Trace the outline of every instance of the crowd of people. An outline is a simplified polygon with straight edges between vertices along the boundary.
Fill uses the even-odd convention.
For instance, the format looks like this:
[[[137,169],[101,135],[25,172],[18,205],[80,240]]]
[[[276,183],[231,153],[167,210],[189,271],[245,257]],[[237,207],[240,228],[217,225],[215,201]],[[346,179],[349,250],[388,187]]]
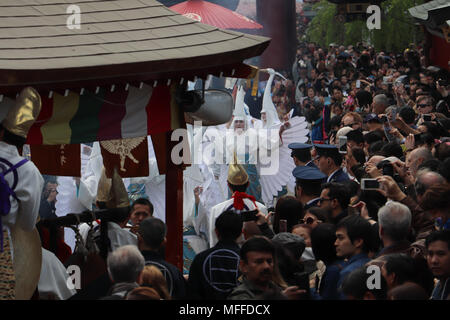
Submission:
[[[246,193],[250,178],[242,165],[230,165],[227,185],[232,195],[230,199],[213,207],[215,214],[208,217],[214,241],[207,239],[211,246],[193,256],[186,274],[165,260],[166,226],[162,220],[152,216],[154,209],[151,201],[140,199],[133,202],[130,210],[98,235],[84,234],[86,242],[93,237],[105,259],[105,272],[83,288],[66,295],[74,299],[125,299],[129,300],[212,299],[248,300],[256,299],[329,300],[363,299],[386,300],[450,300],[450,120],[450,91],[448,72],[440,68],[424,66],[423,52],[413,47],[406,49],[403,54],[378,53],[362,44],[347,47],[334,45],[324,49],[311,43],[299,45],[293,69],[284,73],[288,80],[275,80],[272,90],[272,99],[281,121],[286,122],[296,116],[305,117],[309,125],[309,143],[293,143],[289,145],[295,168],[292,174],[296,189],[277,198],[274,206],[268,208]],[[51,215],[55,189],[51,183],[42,199],[43,218]],[[52,250],[61,261],[67,264],[58,252]],[[4,126],[0,137],[5,143],[5,134]],[[194,203],[199,204],[198,192]]]
[[[347,47],[332,45],[326,49],[307,44],[299,47],[297,57],[289,80],[274,81],[272,97],[281,121],[287,121],[296,115],[305,117],[310,125],[310,144],[295,143],[290,146],[296,167],[292,174],[296,178],[295,193],[279,197],[267,216],[264,204],[254,203],[258,213],[252,222],[242,218],[243,212],[232,208],[214,217],[215,234],[218,240],[208,249],[197,254],[193,260],[185,283],[175,269],[167,279],[179,279],[181,287],[185,287],[185,299],[307,299],[322,300],[349,299],[404,300],[449,299],[450,253],[450,187],[449,183],[450,153],[450,102],[447,70],[424,66],[423,52],[410,47],[402,54],[375,53],[374,49],[360,45]],[[234,195],[245,192],[249,182],[240,185],[229,176],[228,185]],[[371,287],[366,285],[376,270],[380,276]],[[230,200],[220,207],[222,211],[234,201]]]

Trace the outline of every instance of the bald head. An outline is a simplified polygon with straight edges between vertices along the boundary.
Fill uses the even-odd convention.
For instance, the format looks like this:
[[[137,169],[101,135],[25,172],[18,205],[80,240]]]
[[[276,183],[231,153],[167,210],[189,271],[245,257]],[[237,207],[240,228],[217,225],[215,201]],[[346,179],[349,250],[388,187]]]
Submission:
[[[437,172],[431,171],[429,169],[425,168],[426,169],[422,169],[417,172],[417,178],[415,183],[415,187],[418,201],[420,202],[421,201],[423,196],[427,189],[434,185],[441,184],[445,184],[446,182],[445,178]]]
[[[371,157],[366,163],[366,165],[368,164],[372,164],[376,166],[377,165],[386,158],[383,156],[375,155]]]
[[[414,150],[406,156],[406,165],[409,169],[410,172],[412,176],[416,176],[418,169],[419,166],[423,163],[433,158],[433,156],[430,150],[424,147],[422,147]]]
[[[417,174],[417,181],[424,185],[427,188],[433,186],[431,185],[440,184],[445,184],[445,178],[437,172],[431,171],[428,169],[422,169],[424,170],[419,170]]]

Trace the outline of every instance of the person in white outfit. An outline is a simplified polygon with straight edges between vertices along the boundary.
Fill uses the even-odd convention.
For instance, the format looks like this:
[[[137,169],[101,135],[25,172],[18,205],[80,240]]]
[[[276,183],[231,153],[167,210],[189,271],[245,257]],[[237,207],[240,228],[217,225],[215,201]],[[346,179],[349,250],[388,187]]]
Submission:
[[[11,234],[15,233],[17,229],[21,229],[21,234],[28,234],[35,233],[39,242],[39,238],[35,225],[38,219],[41,196],[44,180],[36,166],[30,161],[20,155],[29,131],[39,114],[41,109],[41,100],[37,91],[29,87],[24,89],[16,100],[16,104],[9,110],[7,115],[0,125],[0,271],[0,299],[14,299],[18,296],[21,297],[16,290],[22,290],[17,279],[26,277],[34,274],[33,265],[40,265],[41,252],[26,253],[27,249],[35,248],[30,243],[23,247],[19,247],[13,243]],[[20,257],[24,257],[25,252],[28,256],[28,275],[18,275],[17,265]],[[15,242],[18,242],[16,237]]]
[[[266,216],[267,214],[267,208],[261,203],[255,201],[255,198],[245,193],[246,190],[249,184],[249,177],[243,166],[237,163],[237,158],[235,155],[234,162],[229,165],[227,183],[232,193],[232,198],[218,204],[212,208],[208,220],[208,236],[210,249],[219,241],[214,231],[215,227],[215,222],[218,216],[225,211],[229,210],[233,210],[239,213],[243,211],[249,211],[257,209]],[[245,229],[245,222],[244,227]]]
[[[42,249],[42,264],[40,278],[38,284],[39,300],[67,300],[76,293],[75,287],[76,283],[73,284],[67,271],[63,264],[60,261],[53,253],[43,248]]]

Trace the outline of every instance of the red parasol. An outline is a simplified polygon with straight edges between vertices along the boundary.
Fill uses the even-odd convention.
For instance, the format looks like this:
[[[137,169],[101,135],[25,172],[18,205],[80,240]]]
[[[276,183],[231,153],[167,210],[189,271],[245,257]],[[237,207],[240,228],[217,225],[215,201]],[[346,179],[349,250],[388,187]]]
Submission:
[[[259,29],[264,28],[260,24],[248,18],[228,9],[210,2],[201,0],[189,0],[170,7],[174,11],[179,13],[187,17],[205,24],[208,24],[223,29]]]

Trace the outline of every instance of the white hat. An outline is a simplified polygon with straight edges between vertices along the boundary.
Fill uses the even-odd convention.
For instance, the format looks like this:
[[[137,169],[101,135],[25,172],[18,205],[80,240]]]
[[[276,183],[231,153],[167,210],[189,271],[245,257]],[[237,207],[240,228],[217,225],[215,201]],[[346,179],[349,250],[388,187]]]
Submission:
[[[234,119],[232,120],[246,120],[245,103],[244,104],[245,93],[244,89],[242,85],[240,85],[237,92],[236,97],[235,107],[233,113]]]
[[[261,113],[266,112],[266,123],[265,127],[268,128],[275,124],[280,123],[279,117],[274,104],[272,100],[271,89],[272,83],[274,79],[275,75],[277,75],[285,79],[281,74],[270,68],[261,70],[261,71],[268,72],[270,75],[269,79],[268,79],[264,93]]]

